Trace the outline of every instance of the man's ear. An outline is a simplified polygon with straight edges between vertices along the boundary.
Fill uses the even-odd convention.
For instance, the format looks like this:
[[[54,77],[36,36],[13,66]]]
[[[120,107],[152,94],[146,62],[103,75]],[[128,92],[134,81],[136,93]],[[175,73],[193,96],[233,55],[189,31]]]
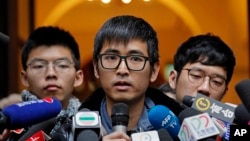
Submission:
[[[159,73],[160,67],[160,66],[159,62],[155,63],[154,64],[154,65],[152,69],[151,77],[150,78],[150,82],[154,82],[157,78]]]
[[[174,89],[176,88],[177,79],[177,75],[178,75],[176,70],[171,70],[169,74],[168,81],[171,88]]]
[[[84,80],[84,75],[82,70],[78,70],[76,73],[75,82],[74,83],[74,87],[80,86],[82,84]]]
[[[27,75],[26,71],[22,70],[20,74],[22,84],[26,87],[29,87],[29,83],[27,79],[28,79],[27,76]]]
[[[98,66],[97,62],[94,62],[93,60],[94,73],[95,76],[98,80],[99,78],[99,71],[97,67]]]

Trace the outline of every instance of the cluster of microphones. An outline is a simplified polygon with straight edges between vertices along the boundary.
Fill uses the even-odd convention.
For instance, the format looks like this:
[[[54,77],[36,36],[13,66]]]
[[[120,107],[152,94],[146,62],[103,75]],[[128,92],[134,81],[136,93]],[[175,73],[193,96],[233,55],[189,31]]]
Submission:
[[[241,137],[247,134],[247,130],[250,123],[250,79],[245,79],[238,83],[235,87],[236,92],[242,101],[242,104],[236,105],[228,103],[225,104],[221,102],[200,94],[195,97],[185,96],[182,102],[185,108],[177,117],[170,109],[162,105],[156,105],[149,110],[148,115],[148,119],[155,130],[135,133],[130,134],[132,141],[229,141],[233,141],[234,137]],[[67,141],[62,134],[57,134],[52,137],[48,136],[56,121],[56,117],[60,112],[62,107],[60,102],[54,98],[45,98],[34,101],[29,101],[13,104],[3,109],[0,113],[0,134],[6,129],[11,130],[17,134],[22,134],[24,127],[31,126],[29,130],[22,135],[19,141],[31,141],[35,139],[38,141]],[[99,141],[101,137],[101,119],[98,111],[91,111],[88,109],[82,109],[75,114],[72,118],[72,125],[73,141]],[[123,103],[117,103],[112,108],[111,120],[112,122],[112,130],[115,131],[127,132],[127,128],[129,120],[129,109],[127,105]]]

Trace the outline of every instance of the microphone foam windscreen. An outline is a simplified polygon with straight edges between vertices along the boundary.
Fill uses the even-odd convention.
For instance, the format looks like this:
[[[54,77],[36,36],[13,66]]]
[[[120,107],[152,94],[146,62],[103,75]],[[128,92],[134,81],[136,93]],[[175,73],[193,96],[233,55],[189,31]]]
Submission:
[[[112,124],[113,126],[118,124],[119,125],[126,125],[127,127],[129,118],[129,113],[128,106],[126,104],[122,103],[117,103],[113,105],[112,110],[111,116],[112,122]]]
[[[98,135],[93,131],[91,130],[84,130],[80,132],[77,138],[77,141],[99,141]]]
[[[56,123],[57,119],[56,118],[52,118],[48,120],[47,120],[31,126],[28,131],[23,134],[20,138],[19,141],[26,141],[26,139],[30,137],[36,133],[41,130],[46,134],[49,135],[51,131],[54,127]]]
[[[201,114],[201,112],[191,108],[187,108],[183,110],[183,111],[179,113],[178,118],[180,123],[182,124],[184,119],[186,118],[200,114]]]
[[[195,99],[194,98],[194,97],[186,95],[183,97],[183,99],[182,103],[189,107],[191,107]]]
[[[175,141],[173,139],[166,129],[162,128],[158,130],[158,133],[160,141]]]
[[[6,35],[0,32],[0,47],[3,46],[7,46],[9,43],[9,37]]]
[[[247,79],[240,81],[235,87],[235,89],[238,95],[245,106],[249,112],[250,114],[250,101],[249,103],[250,99],[250,80],[248,79]]]
[[[248,124],[250,120],[250,115],[247,110],[245,106],[242,104],[241,104],[237,106],[235,110],[235,116],[237,124],[244,125],[248,125]]]
[[[59,133],[55,133],[55,135],[48,141],[67,141],[67,140],[63,135]]]
[[[172,138],[176,138],[178,134],[180,128],[180,124],[178,119],[174,113],[166,107],[162,105],[157,105],[153,107],[152,107],[149,112],[148,115],[149,120],[152,126],[157,130],[158,130],[162,128],[168,129],[167,130],[172,137]]]
[[[3,114],[9,118],[9,129],[21,128],[29,126],[49,119],[57,116],[60,112],[62,108],[60,101],[54,98],[43,98],[45,99],[41,99],[34,101],[28,101],[14,104],[7,107],[3,109]]]

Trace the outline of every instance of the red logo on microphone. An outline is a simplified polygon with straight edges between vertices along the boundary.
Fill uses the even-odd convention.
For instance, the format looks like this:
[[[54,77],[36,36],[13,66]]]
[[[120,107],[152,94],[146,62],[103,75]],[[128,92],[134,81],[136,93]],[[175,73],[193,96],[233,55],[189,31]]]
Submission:
[[[53,103],[53,98],[49,97],[45,97],[47,98],[43,98],[43,102],[44,101],[48,103]]]

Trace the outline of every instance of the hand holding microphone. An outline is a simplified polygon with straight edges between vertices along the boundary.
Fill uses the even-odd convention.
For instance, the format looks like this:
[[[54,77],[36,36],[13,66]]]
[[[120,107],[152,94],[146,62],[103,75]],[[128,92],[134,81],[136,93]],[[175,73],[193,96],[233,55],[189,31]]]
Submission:
[[[127,133],[127,128],[129,120],[129,111],[128,106],[124,103],[117,103],[112,106],[111,116],[112,128],[113,132],[103,137],[102,141],[108,141],[118,139],[123,139],[127,141],[131,141],[129,136],[125,133]]]

